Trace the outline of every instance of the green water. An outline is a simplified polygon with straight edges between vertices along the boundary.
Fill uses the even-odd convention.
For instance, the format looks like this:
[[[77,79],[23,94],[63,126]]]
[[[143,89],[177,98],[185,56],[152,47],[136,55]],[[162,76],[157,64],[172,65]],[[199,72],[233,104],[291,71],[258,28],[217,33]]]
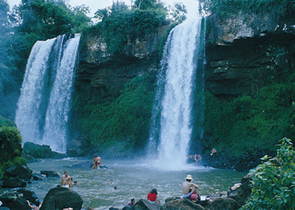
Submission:
[[[207,167],[197,166],[193,164],[186,167],[179,171],[169,171],[158,168],[153,168],[153,164],[149,164],[144,161],[125,161],[103,160],[102,165],[108,166],[108,169],[75,168],[70,166],[88,161],[91,165],[92,159],[69,159],[57,160],[47,159],[37,162],[28,164],[29,168],[33,169],[33,173],[40,173],[41,170],[53,170],[62,175],[64,171],[68,171],[73,180],[78,182],[78,186],[74,186],[72,190],[76,191],[83,199],[83,208],[91,207],[97,210],[104,210],[110,207],[122,208],[129,202],[131,198],[135,198],[135,200],[146,199],[148,192],[155,188],[158,190],[158,199],[163,205],[166,198],[171,197],[181,196],[181,186],[187,174],[191,174],[194,179],[193,182],[199,185],[199,195],[210,195],[218,192],[227,191],[228,188],[239,182],[246,173],[236,172],[237,171],[215,169]],[[34,181],[25,188],[35,192],[41,201],[42,201],[49,190],[54,187],[60,184],[61,178],[46,178],[45,180],[39,181]],[[109,183],[111,179],[114,183]],[[113,190],[116,185],[117,190]]]

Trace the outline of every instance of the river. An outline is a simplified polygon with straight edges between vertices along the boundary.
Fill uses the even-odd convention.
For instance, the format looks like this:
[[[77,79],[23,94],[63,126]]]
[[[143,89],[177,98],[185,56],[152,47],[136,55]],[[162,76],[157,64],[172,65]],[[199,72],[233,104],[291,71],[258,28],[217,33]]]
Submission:
[[[61,176],[66,170],[73,179],[78,182],[78,186],[73,186],[73,190],[77,192],[83,199],[83,209],[90,207],[96,210],[106,210],[110,207],[123,208],[133,197],[137,201],[141,199],[146,199],[148,192],[155,188],[158,190],[158,198],[163,206],[166,198],[171,197],[181,196],[181,186],[187,174],[191,174],[194,179],[193,182],[199,185],[199,195],[211,195],[217,192],[227,191],[228,188],[239,182],[246,173],[238,172],[230,170],[224,170],[207,167],[199,166],[191,164],[179,171],[170,171],[164,170],[154,167],[152,163],[148,164],[147,161],[139,160],[126,161],[104,160],[101,163],[109,168],[105,169],[92,169],[84,167],[72,167],[87,162],[91,165],[92,159],[87,159],[67,158],[61,160],[47,159],[43,159],[33,163],[29,163],[28,166],[34,173],[40,173],[41,170],[52,170],[58,172]],[[42,202],[50,189],[60,184],[61,179],[57,178],[46,178],[45,180],[39,181],[32,181],[32,183],[27,185],[26,189],[34,191]],[[117,186],[117,190],[113,189]]]

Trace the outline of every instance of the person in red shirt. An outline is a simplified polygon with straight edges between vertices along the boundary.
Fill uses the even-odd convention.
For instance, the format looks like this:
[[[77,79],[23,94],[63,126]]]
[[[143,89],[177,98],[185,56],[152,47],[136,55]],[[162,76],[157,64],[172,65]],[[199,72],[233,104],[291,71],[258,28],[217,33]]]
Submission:
[[[158,194],[156,189],[152,189],[151,193],[150,191],[149,194],[147,196],[147,200],[151,203],[152,203],[156,204],[157,194]]]

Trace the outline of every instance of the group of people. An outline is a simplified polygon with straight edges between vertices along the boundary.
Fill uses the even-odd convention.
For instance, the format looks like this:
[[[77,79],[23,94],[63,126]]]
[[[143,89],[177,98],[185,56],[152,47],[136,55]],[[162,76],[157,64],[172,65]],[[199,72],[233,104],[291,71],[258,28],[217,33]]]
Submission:
[[[187,176],[185,179],[185,180],[182,185],[182,196],[183,198],[187,198],[191,200],[200,200],[200,196],[198,194],[198,185],[195,184],[191,182],[193,179],[191,175],[187,175]],[[157,196],[158,194],[156,189],[152,189],[148,194],[147,197],[147,201],[154,204],[160,204],[160,201],[157,200]]]

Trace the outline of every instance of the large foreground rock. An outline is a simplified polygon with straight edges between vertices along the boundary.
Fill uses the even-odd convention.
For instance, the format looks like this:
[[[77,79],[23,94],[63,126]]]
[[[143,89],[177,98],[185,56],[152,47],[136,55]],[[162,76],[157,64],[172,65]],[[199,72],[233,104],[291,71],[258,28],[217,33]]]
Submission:
[[[64,210],[62,209],[67,208],[71,207],[75,210],[81,210],[82,205],[83,201],[79,194],[76,192],[67,188],[59,187],[55,187],[57,188],[52,188],[47,194],[44,199],[43,203],[40,209],[41,210]]]

